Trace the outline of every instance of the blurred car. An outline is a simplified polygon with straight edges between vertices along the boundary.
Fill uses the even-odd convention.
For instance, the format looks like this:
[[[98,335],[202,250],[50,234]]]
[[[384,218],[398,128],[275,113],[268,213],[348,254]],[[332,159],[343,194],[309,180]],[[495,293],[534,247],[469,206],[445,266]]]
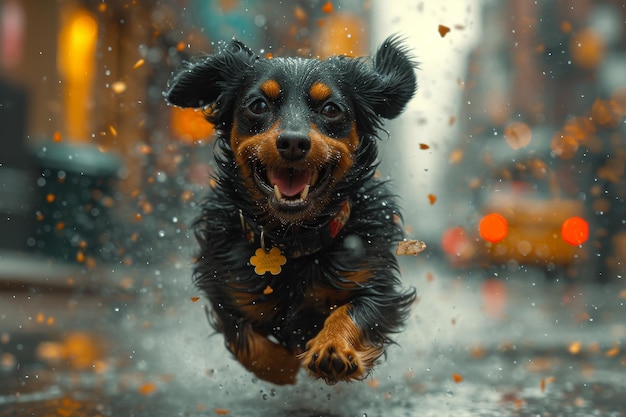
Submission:
[[[512,189],[491,194],[482,209],[484,215],[477,225],[483,254],[490,262],[504,264],[512,262],[526,265],[530,264],[543,266],[550,270],[557,266],[567,268],[570,264],[587,259],[587,254],[583,244],[588,240],[589,232],[588,223],[585,219],[585,206],[580,200],[557,198],[542,198],[523,184],[513,184]]]
[[[571,179],[567,177],[561,178],[538,158],[530,158],[495,170],[492,177],[478,186],[475,199],[476,210],[467,224],[454,226],[445,231],[442,237],[442,249],[451,264],[458,267],[480,266],[486,268],[504,266],[510,269],[522,267],[538,267],[550,275],[562,274],[570,278],[591,272],[589,241],[591,220],[584,201],[569,196],[562,191],[564,187],[559,181]]]

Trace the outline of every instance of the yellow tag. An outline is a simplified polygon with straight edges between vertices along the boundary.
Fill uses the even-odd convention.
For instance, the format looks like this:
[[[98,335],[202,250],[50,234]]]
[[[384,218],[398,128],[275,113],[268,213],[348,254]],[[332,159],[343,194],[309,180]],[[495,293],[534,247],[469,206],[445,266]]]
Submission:
[[[274,247],[268,252],[261,248],[257,249],[254,256],[250,257],[250,262],[255,268],[254,272],[258,275],[263,275],[267,272],[269,272],[273,275],[278,275],[282,270],[281,266],[286,263],[286,257],[282,255],[280,249]]]

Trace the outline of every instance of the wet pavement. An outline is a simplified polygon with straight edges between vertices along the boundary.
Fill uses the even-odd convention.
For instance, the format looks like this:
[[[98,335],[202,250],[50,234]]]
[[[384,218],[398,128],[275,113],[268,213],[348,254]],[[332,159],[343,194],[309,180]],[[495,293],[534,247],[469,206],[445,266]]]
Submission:
[[[620,280],[610,285],[548,281],[537,271],[500,272],[496,278],[480,270],[453,270],[429,255],[402,259],[405,283],[416,286],[420,295],[405,332],[397,338],[398,345],[390,348],[387,358],[366,381],[328,386],[301,373],[295,386],[278,387],[255,379],[227,355],[220,336],[213,336],[204,316],[203,301],[190,284],[190,265],[184,260],[163,266],[82,269],[8,254],[0,255],[0,416],[292,416],[296,417],[449,416],[626,416],[626,284]]]

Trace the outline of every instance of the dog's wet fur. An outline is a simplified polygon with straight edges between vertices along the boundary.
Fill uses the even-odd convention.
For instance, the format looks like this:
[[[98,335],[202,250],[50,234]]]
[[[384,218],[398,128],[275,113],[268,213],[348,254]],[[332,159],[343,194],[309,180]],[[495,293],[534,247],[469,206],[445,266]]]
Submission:
[[[384,119],[397,118],[416,91],[415,63],[399,37],[389,37],[372,57],[335,56],[325,60],[298,58],[261,58],[236,39],[222,45],[216,53],[188,63],[174,75],[165,94],[168,103],[180,107],[202,108],[216,129],[215,155],[216,159],[215,187],[203,203],[201,214],[193,226],[200,248],[194,273],[194,282],[210,301],[211,321],[216,330],[224,334],[226,346],[244,367],[261,379],[278,384],[295,383],[299,367],[330,384],[365,378],[391,342],[390,335],[400,331],[415,297],[415,289],[402,289],[397,262],[390,250],[392,245],[403,239],[402,220],[392,194],[375,175],[377,164],[377,139]],[[271,265],[272,270],[255,269],[252,258],[259,249],[266,253],[278,247],[283,265]]]

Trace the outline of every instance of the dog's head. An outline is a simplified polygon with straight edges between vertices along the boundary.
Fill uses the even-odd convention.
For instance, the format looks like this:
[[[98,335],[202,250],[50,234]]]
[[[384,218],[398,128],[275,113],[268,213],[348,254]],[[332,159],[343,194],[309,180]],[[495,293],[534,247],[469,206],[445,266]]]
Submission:
[[[346,182],[350,172],[360,163],[357,156],[361,152],[375,153],[375,146],[371,143],[384,118],[388,120],[399,115],[416,90],[415,64],[397,38],[391,37],[384,42],[372,59],[340,56],[325,60],[294,58],[260,58],[241,42],[234,40],[216,53],[196,62],[187,64],[171,81],[165,95],[167,102],[180,107],[205,108],[209,121],[215,124],[220,140],[224,140],[234,156],[239,176],[249,197],[274,218],[284,223],[296,223],[315,219],[337,196],[338,185]]]

